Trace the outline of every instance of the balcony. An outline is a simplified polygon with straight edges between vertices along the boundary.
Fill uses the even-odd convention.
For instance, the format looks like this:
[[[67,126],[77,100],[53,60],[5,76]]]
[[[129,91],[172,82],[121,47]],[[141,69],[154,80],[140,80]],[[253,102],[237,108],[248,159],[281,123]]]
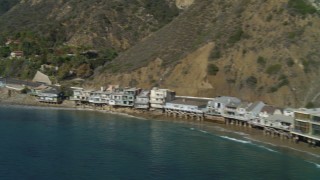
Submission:
[[[164,104],[166,102],[163,100],[150,100],[150,103],[153,104]]]

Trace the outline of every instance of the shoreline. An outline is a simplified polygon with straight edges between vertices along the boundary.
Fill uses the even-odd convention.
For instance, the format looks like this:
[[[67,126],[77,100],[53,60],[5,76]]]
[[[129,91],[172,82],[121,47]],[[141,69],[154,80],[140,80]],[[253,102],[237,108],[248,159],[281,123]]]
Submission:
[[[6,102],[0,101],[0,106],[6,107],[27,108],[34,109],[69,110],[84,111],[104,113],[126,116],[134,118],[153,121],[154,120],[160,121],[164,121],[174,123],[184,124],[192,127],[191,129],[200,131],[206,133],[214,134],[219,133],[220,137],[231,140],[234,140],[246,143],[257,144],[258,146],[262,143],[266,150],[275,151],[279,151],[284,152],[293,151],[288,153],[295,155],[302,156],[307,160],[313,163],[320,164],[320,147],[310,147],[307,143],[299,142],[301,143],[296,143],[290,140],[282,140],[277,137],[272,138],[272,137],[264,135],[262,131],[258,129],[217,123],[206,121],[201,122],[193,120],[189,120],[178,118],[168,117],[163,114],[155,112],[146,111],[142,111],[126,108],[109,108],[109,110],[104,110],[96,108],[92,108],[62,105],[38,104],[37,103],[33,104],[22,103]],[[267,147],[274,147],[271,149]]]

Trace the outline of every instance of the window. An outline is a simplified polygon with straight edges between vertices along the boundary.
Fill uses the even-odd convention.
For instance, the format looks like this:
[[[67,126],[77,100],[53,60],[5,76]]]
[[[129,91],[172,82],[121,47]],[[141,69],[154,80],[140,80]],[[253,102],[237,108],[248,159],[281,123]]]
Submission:
[[[320,117],[318,116],[313,116],[312,119],[312,121],[317,122],[319,122],[320,124]]]
[[[297,119],[309,121],[310,119],[310,114],[306,114],[298,113],[296,111],[295,116],[296,120]]]
[[[309,133],[309,123],[297,121],[295,119],[295,128],[294,126],[295,130],[296,130],[302,133]]]
[[[315,135],[320,136],[320,125],[312,125],[312,135]]]

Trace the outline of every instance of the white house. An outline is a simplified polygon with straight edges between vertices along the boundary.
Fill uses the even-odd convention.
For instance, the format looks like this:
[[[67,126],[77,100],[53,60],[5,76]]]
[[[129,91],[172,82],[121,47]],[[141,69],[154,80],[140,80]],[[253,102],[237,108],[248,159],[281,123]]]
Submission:
[[[241,100],[235,97],[223,96],[215,98],[214,99],[209,101],[207,105],[207,114],[214,115],[223,115],[227,104],[232,104],[232,103],[236,104],[240,104],[241,102]]]
[[[175,99],[175,92],[168,89],[165,89],[153,88],[150,93],[150,106],[153,108],[163,108],[165,104],[165,103],[171,101]]]

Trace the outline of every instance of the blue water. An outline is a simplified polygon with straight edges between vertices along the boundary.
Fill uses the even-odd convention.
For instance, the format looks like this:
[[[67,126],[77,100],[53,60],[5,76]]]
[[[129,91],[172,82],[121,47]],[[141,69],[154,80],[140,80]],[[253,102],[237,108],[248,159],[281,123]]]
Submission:
[[[315,156],[313,161],[307,160],[300,156],[295,156],[288,153],[259,144],[255,144],[248,140],[238,139],[225,134],[206,132],[192,125],[162,121],[144,120],[131,117],[103,113],[65,110],[53,110],[7,107],[0,107],[0,179],[44,179],[48,180],[53,179],[144,179],[305,179],[320,179],[320,167],[315,162],[320,158]]]

